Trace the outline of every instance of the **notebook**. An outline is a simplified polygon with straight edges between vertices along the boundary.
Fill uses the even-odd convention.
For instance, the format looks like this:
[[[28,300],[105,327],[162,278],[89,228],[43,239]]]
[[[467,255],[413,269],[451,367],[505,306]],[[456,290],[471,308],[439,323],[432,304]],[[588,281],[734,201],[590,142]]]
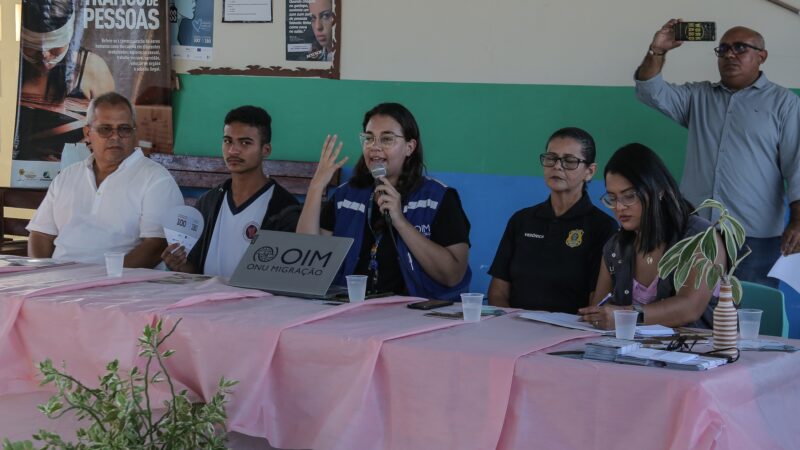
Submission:
[[[346,299],[347,288],[343,286],[331,286],[353,242],[352,238],[313,235],[274,231],[260,230],[248,247],[229,281],[231,286],[263,290],[274,294],[306,298],[328,299],[344,294]]]

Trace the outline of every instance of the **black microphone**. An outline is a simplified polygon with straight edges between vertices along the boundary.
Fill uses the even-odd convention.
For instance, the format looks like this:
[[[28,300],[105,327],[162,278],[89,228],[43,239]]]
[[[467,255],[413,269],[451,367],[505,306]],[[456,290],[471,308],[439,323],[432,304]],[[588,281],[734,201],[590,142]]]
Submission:
[[[371,170],[371,174],[375,180],[374,184],[376,187],[381,184],[384,182],[378,178],[387,175],[387,171],[385,165],[381,164],[376,164]],[[383,214],[384,216],[384,220],[388,228],[391,230],[391,226],[392,224],[390,215],[388,210],[384,210]]]

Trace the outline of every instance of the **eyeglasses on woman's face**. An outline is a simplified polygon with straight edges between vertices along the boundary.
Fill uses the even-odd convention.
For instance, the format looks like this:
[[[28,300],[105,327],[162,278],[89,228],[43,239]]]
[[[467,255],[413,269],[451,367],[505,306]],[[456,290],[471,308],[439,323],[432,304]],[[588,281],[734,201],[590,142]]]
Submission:
[[[539,156],[540,164],[545,167],[554,167],[557,162],[561,161],[561,167],[566,170],[574,170],[582,163],[588,164],[588,160],[581,159],[571,155],[568,155],[561,157],[554,153],[544,153]]]
[[[639,199],[638,193],[635,191],[630,191],[618,196],[610,193],[605,193],[600,199],[603,204],[610,209],[614,209],[620,204],[625,207],[633,206]]]
[[[376,141],[380,147],[384,149],[388,149],[392,147],[396,142],[398,138],[405,139],[405,137],[391,133],[384,133],[377,137],[370,133],[359,133],[359,139],[362,147],[367,147],[375,145]]]

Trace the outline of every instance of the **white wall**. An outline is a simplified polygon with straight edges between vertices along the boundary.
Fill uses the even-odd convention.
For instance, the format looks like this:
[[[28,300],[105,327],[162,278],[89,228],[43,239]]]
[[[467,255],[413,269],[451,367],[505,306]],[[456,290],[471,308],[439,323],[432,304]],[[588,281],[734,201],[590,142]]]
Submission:
[[[344,0],[343,13],[341,74],[343,79],[451,82],[594,85],[623,86],[632,84],[632,72],[641,60],[653,34],[669,18],[675,16],[690,20],[711,20],[717,22],[718,34],[734,25],[747,25],[765,34],[769,55],[765,70],[772,80],[787,87],[800,88],[800,53],[796,50],[800,37],[800,17],[762,0]],[[239,25],[220,23],[221,0],[214,0],[216,7],[214,66],[244,67],[248,64],[280,64],[283,57],[283,25],[285,1],[274,0],[275,23]],[[0,38],[0,183],[7,184],[14,127],[19,46],[14,37],[14,0],[0,0],[2,31]],[[711,43],[688,43],[669,55],[665,75],[671,82],[718,78]],[[181,62],[175,68],[184,71],[194,66]],[[800,0],[787,0],[799,5]]]
[[[355,0],[343,0],[342,56],[341,75],[343,79],[451,82],[599,85],[632,85],[632,72],[641,60],[654,33],[671,17],[717,22],[718,38],[730,27],[743,24],[764,33],[770,54],[765,69],[771,80],[788,87],[800,87],[800,54],[796,47],[800,39],[800,17],[764,0]],[[275,24],[240,25],[220,23],[221,2],[217,1],[213,67],[243,67],[249,64],[282,64],[284,0],[277,0],[274,6]],[[669,55],[665,74],[672,82],[718,78],[713,50],[716,43],[688,43]],[[182,72],[196,65],[179,62],[175,67]],[[800,0],[788,0],[799,5]]]

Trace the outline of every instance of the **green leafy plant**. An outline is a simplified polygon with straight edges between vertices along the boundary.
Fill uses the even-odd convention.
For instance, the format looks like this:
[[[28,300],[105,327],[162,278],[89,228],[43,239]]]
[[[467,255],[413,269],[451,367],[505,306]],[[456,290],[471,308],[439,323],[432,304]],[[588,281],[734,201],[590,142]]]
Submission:
[[[225,449],[226,436],[224,426],[227,418],[224,409],[226,397],[237,382],[223,378],[219,381],[217,393],[205,404],[191,403],[186,390],[177,391],[163,361],[175,354],[173,350],[160,351],[160,347],[175,330],[180,320],[162,338],[162,321],[146,326],[142,335],[138,338],[139,356],[147,358],[143,371],[134,366],[126,375],[120,375],[118,359],[106,365],[107,373],[99,378],[99,387],[92,389],[66,373],[64,365],[60,371],[48,359],[39,363],[38,368],[43,378],[42,385],[53,383],[58,391],[47,403],[39,406],[39,410],[53,420],[73,411],[79,420],[88,419],[91,423],[88,428],[81,428],[76,431],[77,443],[66,442],[57,434],[42,429],[32,438],[44,444],[43,449],[83,450],[87,449],[152,450]],[[164,411],[154,414],[151,403],[151,387],[159,383],[167,383],[172,398],[163,403]],[[4,439],[3,450],[34,450],[32,441],[14,442]]]
[[[705,230],[695,235],[687,237],[678,242],[666,252],[659,263],[658,271],[661,278],[666,278],[670,273],[675,272],[674,281],[676,291],[684,286],[692,270],[695,270],[697,275],[694,282],[694,288],[698,289],[703,281],[711,290],[720,282],[731,286],[734,300],[737,304],[741,301],[742,291],[741,283],[733,274],[743,259],[747,257],[751,251],[746,246],[743,254],[739,256],[739,251],[744,244],[746,236],[744,228],[739,221],[732,217],[722,203],[711,199],[707,199],[701,203],[695,212],[705,208],[716,209],[720,211],[720,218]],[[725,265],[716,263],[717,251],[716,230],[720,230],[727,254],[728,260],[732,262],[727,270]]]

